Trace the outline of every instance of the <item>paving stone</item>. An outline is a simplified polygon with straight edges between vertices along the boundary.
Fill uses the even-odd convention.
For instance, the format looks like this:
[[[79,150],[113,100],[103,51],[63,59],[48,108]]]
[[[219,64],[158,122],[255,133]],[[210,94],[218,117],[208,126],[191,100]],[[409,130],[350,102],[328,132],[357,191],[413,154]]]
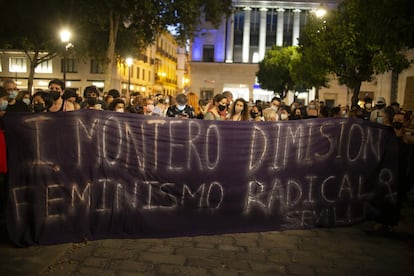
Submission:
[[[297,253],[292,253],[292,263],[298,264],[309,265],[318,265],[323,266],[329,261],[321,257],[314,255],[312,255],[304,254],[302,251],[301,254]]]
[[[233,260],[229,259],[231,260],[223,260],[224,267],[226,268],[239,270],[244,271],[248,271],[252,268],[250,268],[250,264],[248,260],[236,260],[238,259]]]
[[[219,244],[218,247],[219,250],[230,251],[234,251],[236,252],[243,251],[245,250],[241,247],[232,245],[224,244]]]
[[[286,274],[286,268],[284,265],[267,263],[263,263],[251,262],[250,265],[253,271],[261,273],[281,273]]]
[[[318,231],[310,230],[287,230],[283,232],[282,235],[296,236],[305,237],[313,237],[318,235],[317,232]]]
[[[204,248],[211,249],[216,248],[217,245],[216,244],[201,242],[197,242],[193,245],[197,248]]]
[[[163,245],[159,245],[152,247],[148,248],[148,252],[158,253],[162,253],[169,254],[173,253],[174,249],[174,247],[170,245],[167,246]]]
[[[138,261],[124,260],[126,261],[122,261],[118,264],[117,271],[139,272],[144,272],[149,269],[153,268],[154,266],[149,264],[145,262]]]
[[[315,270],[317,275],[320,276],[333,276],[331,275],[340,276],[346,276],[349,274],[344,271],[343,271],[328,267],[316,267]]]
[[[253,238],[251,239],[245,238],[241,238],[236,240],[236,246],[253,247],[251,248],[258,247],[259,244],[258,239]]]
[[[235,260],[237,256],[236,253],[237,252],[231,251],[215,250],[213,254],[210,255],[210,258],[216,258],[228,260]]]
[[[170,265],[166,264],[162,264],[160,265],[159,266],[159,274],[162,275],[190,275],[188,276],[195,275],[208,275],[207,271],[208,270],[204,268],[187,266],[186,267]]]
[[[211,275],[224,276],[234,276],[247,275],[251,275],[251,272],[245,273],[247,272],[241,271],[230,269],[215,268],[210,270],[211,274]]]
[[[263,241],[259,242],[259,246],[263,248],[271,250],[271,253],[273,249],[281,250],[286,249],[297,249],[301,241],[300,240],[295,238],[295,239],[284,240],[274,241]]]
[[[282,253],[278,254],[276,253],[272,253],[267,255],[266,258],[269,262],[280,264],[285,264],[290,263],[292,259],[289,253],[285,252],[287,253]]]
[[[175,254],[185,256],[193,256],[195,257],[200,256],[204,257],[207,256],[216,255],[217,254],[217,250],[213,248],[214,249],[206,248],[200,248],[186,247],[184,248],[178,248],[175,250]]]
[[[151,274],[145,273],[131,272],[119,271],[118,273],[117,271],[117,276],[142,276],[140,275],[145,276],[143,275],[147,276]]]
[[[99,257],[105,257],[109,258],[112,257],[115,251],[111,248],[98,248],[93,252],[94,256]],[[117,258],[122,259],[128,258],[132,258],[137,255],[137,252],[133,251],[135,250],[130,250],[118,249],[120,250],[116,250],[117,254]]]
[[[287,272],[294,275],[303,276],[311,276],[315,275],[315,274],[311,266],[307,265],[299,264],[291,264],[287,266]]]
[[[86,275],[90,276],[91,275],[108,276],[114,276],[117,274],[113,271],[109,271],[92,267],[81,267],[77,272],[76,274],[79,275]]]
[[[414,215],[406,217],[407,233],[399,233],[395,236],[369,236],[362,230],[362,226],[322,229],[278,231],[177,238],[153,239],[111,239],[53,246],[34,246],[26,248],[19,248],[0,242],[0,275],[63,275],[68,276],[91,275],[126,275],[200,275],[204,276],[241,275],[285,275],[292,276],[299,275],[338,276],[347,275],[351,276],[358,275],[366,276],[371,275],[414,275],[414,242],[412,238],[414,234]]]
[[[101,247],[104,248],[118,249],[122,248],[123,244],[122,240],[112,239],[108,239],[110,240],[102,240],[102,242]]]
[[[255,254],[247,252],[239,252],[237,253],[236,254],[236,260],[256,261],[258,261],[262,262],[266,261],[266,255],[262,254]]]
[[[89,257],[91,258],[86,258],[82,264],[85,266],[92,267],[96,267],[100,268],[104,267],[109,260],[108,258],[103,258],[93,257]]]
[[[194,257],[191,257],[187,258],[187,263],[189,266],[198,267],[215,268],[224,266],[223,261],[219,259],[213,258],[208,258]]]
[[[183,265],[186,261],[186,256],[168,254],[150,253],[143,253],[140,257],[141,262],[142,261],[146,261],[154,263],[163,264],[170,264]]]

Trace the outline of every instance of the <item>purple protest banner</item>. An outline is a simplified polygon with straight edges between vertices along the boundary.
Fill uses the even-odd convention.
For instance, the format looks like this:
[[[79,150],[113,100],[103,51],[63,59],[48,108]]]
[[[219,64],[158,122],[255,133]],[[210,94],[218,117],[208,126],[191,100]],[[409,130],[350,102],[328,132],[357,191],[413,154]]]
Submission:
[[[356,224],[373,214],[380,215],[385,206],[395,206],[397,178],[397,144],[391,128],[356,119],[316,119],[276,122],[240,122],[191,120],[124,114],[106,111],[83,110],[74,112],[34,114],[8,114],[4,119],[9,165],[7,223],[10,238],[16,245],[50,244],[109,238],[167,237],[224,233],[332,227]]]

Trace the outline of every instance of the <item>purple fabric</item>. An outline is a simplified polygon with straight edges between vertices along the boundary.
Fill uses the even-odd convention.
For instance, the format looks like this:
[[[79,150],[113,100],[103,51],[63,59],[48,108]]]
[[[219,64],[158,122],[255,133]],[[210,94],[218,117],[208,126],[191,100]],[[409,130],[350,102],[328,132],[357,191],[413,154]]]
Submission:
[[[9,170],[7,223],[10,239],[18,245],[49,244],[108,238],[164,237],[222,233],[331,227],[350,225],[364,220],[371,214],[380,215],[384,206],[395,205],[397,176],[397,144],[391,128],[356,119],[315,119],[281,122],[241,122],[192,120],[124,114],[107,111],[82,110],[77,112],[34,114],[8,114],[5,119],[5,128]]]

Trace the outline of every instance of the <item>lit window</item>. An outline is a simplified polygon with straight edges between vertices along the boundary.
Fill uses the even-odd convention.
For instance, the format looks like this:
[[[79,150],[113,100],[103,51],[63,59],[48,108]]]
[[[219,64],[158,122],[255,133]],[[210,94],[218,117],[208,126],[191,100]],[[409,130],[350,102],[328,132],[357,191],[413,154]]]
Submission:
[[[35,72],[38,73],[53,73],[52,66],[52,61],[50,60],[48,60],[41,63],[35,68]]]
[[[24,57],[10,57],[9,64],[9,72],[27,72],[27,59]]]

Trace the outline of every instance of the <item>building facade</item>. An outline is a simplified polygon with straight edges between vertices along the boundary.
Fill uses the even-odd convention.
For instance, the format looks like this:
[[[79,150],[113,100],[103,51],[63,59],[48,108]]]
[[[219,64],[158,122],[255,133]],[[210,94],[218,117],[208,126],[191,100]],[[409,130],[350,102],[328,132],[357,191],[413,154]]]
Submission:
[[[190,90],[200,94],[200,98],[210,98],[215,94],[227,90],[232,91],[235,97],[241,97],[251,100],[261,100],[268,101],[274,96],[272,92],[261,89],[255,76],[258,69],[258,62],[263,59],[266,51],[274,45],[283,46],[297,46],[301,28],[306,24],[308,15],[322,7],[328,11],[336,8],[340,1],[336,0],[318,1],[299,0],[295,1],[258,1],[240,0],[233,1],[234,12],[227,20],[223,19],[219,27],[215,28],[208,22],[208,18],[202,18],[201,30],[193,41],[191,53],[191,59],[192,77]],[[375,97],[382,96],[389,99],[393,98],[401,103],[405,100],[405,80],[402,74],[392,81],[389,73],[376,77],[376,81],[369,83],[363,83],[361,89],[361,95],[369,95]],[[328,88],[322,88],[319,92],[319,100],[324,100],[330,105],[349,104],[352,95],[345,86],[340,85],[333,76]],[[306,103],[315,98],[315,90],[305,91],[305,92],[293,91],[289,93],[286,101],[290,103],[296,98]],[[404,77],[407,73],[412,75],[412,68],[404,72]],[[391,96],[392,84],[394,90],[396,95]]]
[[[128,91],[128,84],[130,92],[139,92],[144,95],[159,94],[174,95],[179,91],[183,91],[189,79],[188,72],[188,52],[183,49],[178,48],[173,36],[169,32],[159,36],[154,43],[140,53],[136,54],[131,65],[128,66],[125,61],[127,57],[119,58],[113,69],[112,76],[112,87],[122,92]],[[94,85],[100,88],[104,88],[105,69],[105,65],[103,60],[88,58],[77,58],[70,49],[67,54],[66,65],[66,86],[77,90],[81,95],[84,88],[90,85]],[[30,65],[28,57],[23,51],[15,50],[0,50],[0,80],[9,79],[15,79],[19,89],[24,90],[28,88],[29,69]],[[50,80],[56,78],[63,79],[63,72],[64,64],[62,56],[58,56],[42,63],[36,67],[33,82],[33,91],[37,89],[47,89]],[[48,53],[41,53],[42,56]]]

